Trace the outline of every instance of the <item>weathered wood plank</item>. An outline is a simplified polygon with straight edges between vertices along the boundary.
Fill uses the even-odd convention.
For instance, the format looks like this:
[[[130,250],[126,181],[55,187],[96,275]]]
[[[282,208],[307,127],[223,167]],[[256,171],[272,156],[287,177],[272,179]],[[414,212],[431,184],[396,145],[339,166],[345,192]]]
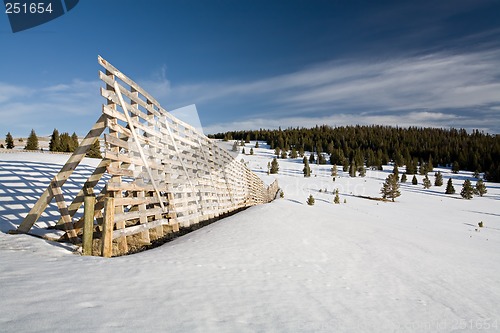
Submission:
[[[104,204],[105,204],[104,209],[103,229],[101,239],[101,256],[106,257],[111,257],[112,255],[113,230],[114,224],[114,219],[115,209],[114,198],[110,197],[106,197]]]
[[[84,199],[84,223],[82,245],[83,251],[83,255],[92,255],[93,236],[94,226],[94,218],[95,200],[94,196],[87,195]]]
[[[159,226],[166,225],[170,224],[168,219],[160,219],[158,220],[154,220],[154,221],[129,227],[125,229],[115,230],[113,233],[113,239],[124,236],[129,236],[144,232],[150,229],[158,227]]]

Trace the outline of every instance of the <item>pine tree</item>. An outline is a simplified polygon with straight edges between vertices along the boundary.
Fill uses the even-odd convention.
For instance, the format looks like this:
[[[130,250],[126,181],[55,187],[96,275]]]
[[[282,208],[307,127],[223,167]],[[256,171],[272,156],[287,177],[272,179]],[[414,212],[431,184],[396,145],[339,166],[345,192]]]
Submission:
[[[454,173],[458,173],[460,169],[460,166],[458,162],[456,161],[454,161],[452,167],[452,172]]]
[[[87,153],[87,157],[94,158],[102,158],[101,152],[100,149],[100,143],[98,139],[96,139],[93,144],[89,151]]]
[[[476,183],[475,189],[474,190],[474,194],[478,195],[482,197],[483,195],[487,193],[487,190],[485,185],[482,179],[479,179]]]
[[[290,154],[290,158],[294,159],[298,157],[297,150],[296,151],[295,147],[293,147]]]
[[[319,164],[322,165],[326,164],[327,162],[326,158],[325,158],[324,154],[319,154],[318,161]]]
[[[9,149],[13,149],[15,147],[13,138],[10,132],[8,132],[6,136],[6,148]]]
[[[315,162],[315,158],[314,153],[311,153],[309,159],[309,163],[311,163],[311,164]]]
[[[279,169],[279,165],[277,160],[278,159],[274,158],[271,163],[271,167],[270,172],[272,174],[277,174]]]
[[[74,131],[73,134],[71,136],[71,152],[75,151],[79,146],[79,142],[77,134]]]
[[[350,177],[356,177],[356,166],[354,160],[352,160],[350,165],[349,166],[349,173]]]
[[[461,191],[460,194],[463,198],[468,200],[472,199],[474,193],[474,189],[471,184],[470,180],[466,179],[464,183]]]
[[[343,172],[348,172],[349,168],[349,162],[347,158],[344,158],[343,161]]]
[[[435,180],[434,185],[437,186],[442,186],[443,184],[443,179],[442,175],[440,171],[439,171],[435,173]]]
[[[315,200],[313,196],[312,195],[311,193],[306,202],[307,204],[312,206],[313,205],[315,204]]]
[[[397,164],[394,164],[393,170],[392,173],[397,177],[399,177],[399,172]]]
[[[419,167],[419,171],[418,169],[420,175],[426,175],[428,171],[428,165],[426,163],[422,162],[421,162]]]
[[[407,180],[407,178],[406,173],[402,173],[404,174],[401,176],[401,183],[405,183]]]
[[[412,179],[412,183],[413,185],[417,185],[418,183],[416,176],[414,175]]]
[[[335,163],[331,169],[331,176],[336,177],[338,173],[337,167]]]
[[[427,189],[431,187],[431,183],[430,179],[429,179],[427,174],[425,174],[425,176],[423,180],[423,186],[426,190]]]
[[[336,204],[340,204],[339,192],[337,188],[335,191],[334,203]]]
[[[282,150],[281,153],[281,157],[282,159],[286,159],[287,158],[287,154],[286,150]]]
[[[304,167],[303,169],[304,177],[310,177],[311,175],[311,171],[308,160],[306,159],[308,158],[304,158]]]
[[[254,155],[254,151],[252,147],[250,150],[250,155]]]
[[[279,158],[281,149],[278,147],[277,148],[276,146],[275,151],[276,158]]]
[[[27,140],[27,141],[26,145],[24,149],[27,150],[37,150],[39,149],[38,144],[38,138],[33,128]]]
[[[238,150],[238,144],[236,141],[233,143],[232,150],[233,152],[237,152]]]
[[[245,154],[246,154],[245,149],[246,148],[242,148],[242,152],[240,153]]]
[[[60,136],[59,140],[60,142],[59,147],[57,151],[64,152],[71,152],[73,148],[72,144],[73,144],[72,140],[68,133],[67,132],[63,132]]]
[[[361,177],[365,177],[366,175],[366,170],[364,166],[359,166],[358,168],[359,176]]]
[[[60,143],[60,138],[59,133],[57,129],[54,129],[49,143],[49,150],[52,151],[59,151]]]
[[[259,148],[259,142],[257,141],[255,145],[255,148]]]
[[[284,191],[282,190],[280,190],[280,198],[284,198]]]
[[[395,199],[395,198],[399,197],[401,194],[399,190],[399,184],[395,175],[393,174],[389,174],[384,183],[381,189],[381,192],[383,199],[390,198],[391,198],[394,203]]]
[[[446,186],[445,194],[453,194],[455,193],[455,189],[452,183],[452,179],[450,178],[447,183],[447,188]]]

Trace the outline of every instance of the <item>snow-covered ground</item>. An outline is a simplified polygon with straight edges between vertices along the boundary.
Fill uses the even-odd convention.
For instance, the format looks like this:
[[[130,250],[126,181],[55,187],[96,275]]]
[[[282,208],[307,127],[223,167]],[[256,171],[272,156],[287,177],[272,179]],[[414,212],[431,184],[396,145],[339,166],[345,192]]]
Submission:
[[[341,171],[334,183],[330,174],[331,165],[313,166],[312,178],[303,178],[301,159],[280,161],[279,175],[266,175],[267,163],[272,159],[272,151],[264,148],[254,149],[255,155],[239,156],[268,183],[277,178],[286,196],[269,204],[253,207],[177,239],[158,248],[130,256],[108,259],[74,255],[71,247],[24,235],[7,235],[7,231],[19,224],[51,177],[68,156],[30,153],[0,154],[0,332],[52,332],[56,331],[123,332],[449,332],[500,331],[500,184],[487,183],[488,194],[465,201],[458,195],[444,195],[446,182],[451,175],[458,194],[465,178],[472,178],[470,173],[451,174],[448,169],[442,169],[445,185],[424,190],[419,176],[419,185],[401,184],[402,195],[393,203],[363,199],[354,195],[378,196],[383,181],[393,167],[387,166],[384,171],[368,171],[366,178],[350,178]],[[338,187],[342,204],[333,205],[333,192]],[[76,171],[83,180],[91,168],[84,166]],[[316,198],[316,205],[308,206],[305,202],[310,193]],[[84,164],[96,166],[97,161],[85,159]],[[53,218],[50,212],[43,217],[47,221]],[[477,228],[481,220],[485,228]],[[78,179],[71,186],[78,188]]]

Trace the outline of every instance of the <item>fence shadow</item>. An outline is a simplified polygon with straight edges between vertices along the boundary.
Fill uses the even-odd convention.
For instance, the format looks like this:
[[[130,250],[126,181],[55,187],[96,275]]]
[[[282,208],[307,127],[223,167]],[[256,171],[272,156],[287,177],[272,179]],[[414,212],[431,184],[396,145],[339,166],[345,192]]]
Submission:
[[[6,233],[18,227],[49,184],[52,179],[60,170],[63,165],[51,163],[24,161],[0,161],[0,232]],[[66,203],[69,205],[84,183],[94,170],[94,167],[83,165],[79,165],[68,181],[64,185],[62,188]],[[41,229],[55,224],[61,218],[55,202],[53,199],[32,229]],[[103,188],[104,183],[102,179],[97,186],[99,190]]]

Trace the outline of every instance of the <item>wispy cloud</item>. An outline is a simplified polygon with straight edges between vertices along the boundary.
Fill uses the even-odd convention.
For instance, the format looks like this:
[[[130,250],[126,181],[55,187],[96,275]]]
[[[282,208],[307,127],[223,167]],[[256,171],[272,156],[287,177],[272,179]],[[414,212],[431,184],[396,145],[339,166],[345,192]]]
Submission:
[[[278,126],[288,124],[295,126],[311,123],[317,124],[328,120],[332,125],[348,119],[358,123],[370,121],[396,125],[401,124],[421,126],[462,126],[472,128],[485,125],[487,130],[500,133],[500,117],[497,109],[500,104],[500,50],[489,50],[474,53],[462,54],[439,53],[423,56],[394,59],[376,62],[358,61],[337,61],[322,64],[293,73],[246,82],[209,82],[176,86],[169,83],[168,92],[163,99],[166,105],[172,104],[177,105],[197,103],[203,119],[204,108],[215,111],[220,104],[231,108],[233,113],[230,118],[210,117],[207,125],[212,129],[227,127],[223,123],[245,124],[254,128],[261,127],[259,119],[275,118]],[[392,114],[367,118],[371,114],[382,113]],[[477,119],[487,115],[489,119]],[[268,120],[264,127],[271,126]],[[290,119],[297,123],[290,124]],[[164,81],[157,84],[164,85]]]
[[[354,60],[334,61],[315,65],[295,72],[249,81],[240,80],[205,82],[177,85],[168,79],[165,65],[155,76],[146,80],[137,79],[139,83],[154,96],[169,110],[196,103],[206,134],[226,130],[297,126],[365,124],[477,128],[494,133],[500,133],[500,49],[461,54],[437,53],[424,56],[403,57],[378,61]],[[100,81],[74,80],[47,87],[21,86],[0,82],[0,116],[3,120],[0,129],[6,132],[26,131],[33,127],[46,134],[56,127],[64,131],[76,131],[83,135],[99,115],[103,100],[99,93]]]
[[[27,135],[26,131],[32,128],[36,129],[38,135],[48,135],[54,127],[58,128],[63,131],[74,131],[84,135],[101,112],[100,105],[102,101],[99,92],[100,82],[96,81],[73,80],[71,82],[45,87],[11,85],[7,83],[0,83],[0,115],[2,119],[1,129],[5,132],[10,131],[17,135]]]

